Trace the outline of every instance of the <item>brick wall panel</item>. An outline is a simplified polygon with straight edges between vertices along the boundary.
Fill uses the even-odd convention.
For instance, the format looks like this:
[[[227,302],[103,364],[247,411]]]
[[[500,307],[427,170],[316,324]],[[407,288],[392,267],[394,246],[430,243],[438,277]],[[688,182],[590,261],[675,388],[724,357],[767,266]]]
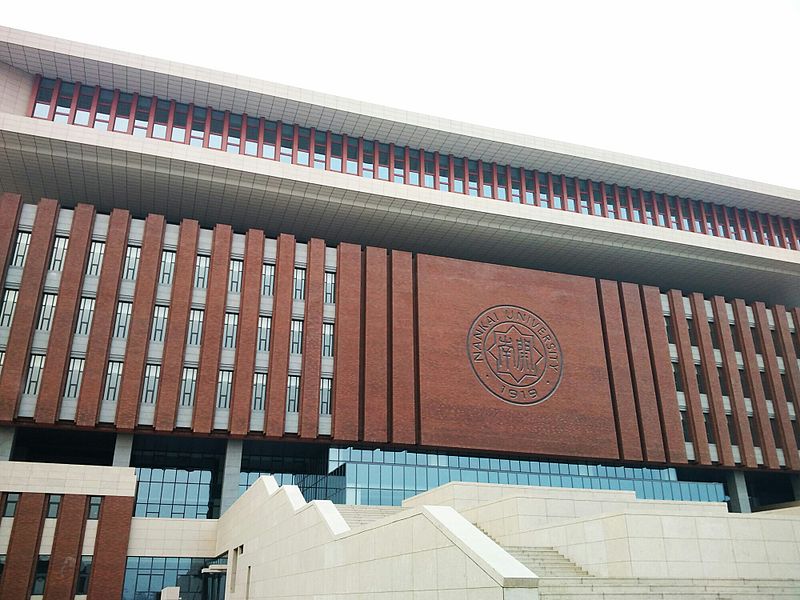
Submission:
[[[134,497],[106,496],[102,502],[95,543],[95,552],[90,576],[87,600],[105,600],[122,598],[127,553],[134,503]]]
[[[28,359],[45,277],[49,261],[59,209],[58,203],[54,200],[42,198],[38,206],[22,275],[16,307],[6,346],[17,351],[7,353],[0,377],[0,421],[10,421],[15,417],[20,395],[25,382]]]
[[[360,247],[353,244],[341,243],[338,248],[337,267],[335,352],[335,363],[333,411],[333,437],[338,441],[357,441],[359,432],[359,411],[361,324],[362,298],[362,252]]]
[[[650,363],[648,342],[640,291],[637,285],[623,282],[620,286],[623,306],[623,316],[625,320],[627,340],[634,385],[634,391],[640,419],[639,423],[645,459],[649,461],[662,462],[666,459],[661,428],[660,416],[656,399],[655,385]]]
[[[786,376],[790,387],[790,397],[786,400],[794,403],[796,414],[800,415],[800,369],[797,362],[798,357],[793,343],[788,321],[786,308],[777,304],[773,309],[776,326],[783,350],[784,363],[786,372]],[[800,325],[796,315],[794,318],[796,324]]]
[[[171,294],[158,395],[154,420],[154,428],[158,431],[170,431],[174,429],[178,405],[183,368],[189,315],[191,308],[199,229],[198,221],[188,220],[181,221]]]
[[[265,417],[266,421],[265,432],[267,436],[280,437],[284,433],[291,320],[293,297],[293,282],[295,255],[295,236],[281,234],[278,239],[277,248],[275,283],[269,363],[268,390]]]
[[[0,196],[0,213],[3,217],[0,221],[0,281],[5,281],[6,272],[14,246],[18,229],[18,225],[22,207],[21,195],[8,193],[2,193]]]
[[[0,597],[4,600],[29,600],[33,574],[38,558],[38,551],[42,528],[44,520],[45,494],[29,493],[21,493],[10,536],[6,559],[6,564],[0,584]]]
[[[61,501],[51,554],[45,590],[45,597],[49,600],[73,600],[76,581],[81,555],[84,529],[86,520],[86,513],[87,497],[83,495],[64,495]]]
[[[261,297],[261,282],[264,251],[264,236],[263,231],[252,229],[247,232],[243,270],[243,279],[238,326],[238,334],[230,415],[230,433],[237,435],[245,435],[249,430],[250,409],[258,332],[258,325]]]
[[[391,251],[391,344],[390,348],[391,388],[392,441],[401,444],[413,444],[417,442],[416,421],[416,399],[415,380],[416,376],[414,354],[414,300],[412,255],[408,252]]]
[[[615,417],[621,457],[630,460],[642,460],[643,454],[637,409],[634,394],[631,367],[629,359],[618,285],[612,281],[600,281],[599,286],[607,356],[613,392],[612,399],[615,406]]]
[[[658,401],[667,460],[675,465],[688,463],[674,379],[671,368],[671,360],[659,288],[642,285],[641,290],[650,350],[651,364]]]
[[[92,426],[96,425],[107,369],[107,361],[116,311],[120,281],[128,243],[128,235],[130,224],[130,216],[127,210],[116,209],[111,212],[98,285],[95,307],[87,348],[84,372],[76,415],[76,424],[80,426]]]
[[[387,382],[389,382],[387,357],[389,324],[388,319],[388,268],[386,251],[379,248],[367,247],[366,252],[366,277],[364,355],[364,377],[363,420],[364,425],[363,440],[370,442],[384,442],[388,440],[388,427],[389,415]]]
[[[299,436],[306,438],[317,438],[319,423],[319,405],[324,297],[325,257],[326,248],[323,240],[313,239],[308,242],[304,325],[303,336],[303,361],[301,381],[302,390],[301,395]]]
[[[228,291],[232,234],[231,226],[219,224],[215,227],[213,240],[203,326],[196,392],[196,398],[192,430],[199,433],[209,433],[212,428],[214,413],[226,304]]]
[[[56,305],[51,327],[48,348],[35,415],[36,423],[51,424],[56,421],[69,363],[70,353],[80,299],[87,258],[90,245],[95,212],[92,206],[79,203],[74,212],[60,283]]]

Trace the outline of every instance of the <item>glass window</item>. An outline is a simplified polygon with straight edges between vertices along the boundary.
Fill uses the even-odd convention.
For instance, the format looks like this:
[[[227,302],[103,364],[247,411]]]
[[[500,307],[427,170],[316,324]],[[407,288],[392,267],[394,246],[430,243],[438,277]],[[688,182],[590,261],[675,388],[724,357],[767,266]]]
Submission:
[[[34,396],[38,394],[45,357],[44,355],[32,354],[31,353],[24,392],[24,394]]]
[[[156,305],[154,309],[153,317],[150,335],[150,341],[157,343],[163,343],[165,338],[169,310],[167,306]]]
[[[223,348],[232,349],[236,347],[236,342],[238,326],[238,313],[226,313],[224,319]]]
[[[14,517],[15,515],[17,506],[19,501],[20,495],[19,493],[10,492],[5,495],[5,501],[2,516],[5,517]]]
[[[216,404],[217,408],[228,408],[230,400],[232,384],[232,371],[226,370],[220,370],[218,374],[217,390],[216,395]]]
[[[260,316],[258,324],[258,342],[257,351],[269,351],[270,346],[271,316]]]
[[[182,374],[180,396],[180,402],[181,406],[194,406],[198,368],[184,367]]]
[[[204,289],[207,287],[210,261],[210,257],[205,255],[198,255],[196,259],[194,283],[194,287],[198,289]]]
[[[60,236],[57,236],[55,239],[52,253],[49,268],[52,271],[62,271],[68,245],[68,238]]]
[[[324,277],[324,302],[327,304],[335,304],[335,273],[326,271]]]
[[[160,376],[160,365],[148,364],[146,366],[141,400],[143,404],[154,404],[156,400]]]
[[[189,106],[182,103],[175,103],[172,129],[170,133],[170,140],[177,143],[184,143],[186,139],[186,131],[188,122]]]
[[[154,114],[154,121],[152,133],[152,137],[159,139],[166,139],[167,133],[167,128],[170,110],[170,100],[157,99]]]
[[[127,246],[125,262],[123,272],[123,279],[130,280],[135,280],[137,276],[139,263],[140,260],[141,248],[137,246]]]
[[[291,163],[292,159],[294,138],[294,125],[283,124],[281,128],[280,157],[280,161],[286,163]]]
[[[95,298],[81,298],[81,299],[76,326],[76,335],[88,335],[90,330],[92,320],[95,307]]]
[[[133,128],[132,135],[139,137],[145,137],[147,133],[147,129],[149,125],[150,113],[152,102],[152,98],[139,96],[136,102],[136,106],[134,116]]]
[[[321,415],[330,415],[332,407],[332,379],[324,377],[320,381],[320,406],[319,410]]]
[[[127,338],[132,310],[132,302],[120,301],[117,305],[115,319],[113,338],[123,339]]]
[[[343,144],[343,137],[339,134],[330,134],[330,170],[338,172],[341,172],[342,168]]]
[[[56,495],[52,494],[48,496],[48,501],[46,511],[46,518],[57,518],[59,513],[59,509],[61,501],[61,495]]]
[[[121,381],[122,367],[123,363],[116,361],[109,361],[108,363],[103,396],[103,401],[112,402],[116,402],[118,398],[120,379]]]
[[[172,283],[175,266],[176,254],[174,251],[164,251],[162,252],[159,276],[159,283],[165,285],[169,285]]]
[[[44,593],[50,559],[49,555],[39,555],[35,569],[32,589],[31,591],[31,595],[43,595]]]
[[[290,352],[292,354],[302,354],[303,320],[291,320],[291,327]]]
[[[326,169],[327,144],[327,132],[316,131],[314,141],[314,168],[321,169]],[[348,173],[349,171],[349,161],[348,163]]]
[[[0,327],[10,327],[13,320],[19,291],[11,289],[4,290],[2,309],[0,312]]]
[[[334,323],[323,323],[322,336],[322,357],[333,357],[334,353]]]
[[[270,121],[265,121],[264,126],[264,138],[262,146],[262,157],[275,160],[275,152],[277,136],[277,123]]]
[[[190,310],[189,318],[187,342],[188,345],[199,346],[202,338],[202,334],[204,314],[204,310],[194,309]]]
[[[240,154],[243,119],[241,115],[235,114],[230,114],[228,118],[228,130],[226,142],[226,149],[227,153]]]
[[[71,358],[69,364],[65,388],[64,397],[67,398],[73,399],[78,397],[85,365],[85,360],[82,358]]]
[[[208,111],[206,108],[194,106],[192,113],[192,117],[190,137],[190,145],[194,147],[202,147],[204,141],[206,124],[208,115]]]
[[[92,106],[94,94],[94,88],[86,85],[80,85],[78,95],[76,106],[76,111],[72,122],[77,125],[85,126],[89,125],[90,114]]]
[[[87,265],[87,275],[94,276],[99,276],[104,254],[105,242],[93,241],[90,247],[89,257]]]
[[[45,332],[50,331],[57,301],[57,295],[45,293],[42,297],[39,319],[37,325],[37,330]]]
[[[114,92],[110,90],[105,90],[101,89],[99,92],[95,115],[95,119],[93,125],[94,129],[103,131],[107,131],[109,127],[112,103],[113,102]]]
[[[295,413],[299,412],[300,382],[300,377],[295,375],[289,375],[287,382],[287,400],[286,409],[288,413]]]
[[[117,104],[114,121],[113,131],[126,133],[129,127],[133,100],[133,95],[128,93],[120,93]]]
[[[11,262],[11,266],[18,267],[24,267],[24,265],[30,243],[31,233],[19,231],[17,234],[13,253]]]
[[[262,266],[262,295],[267,296],[273,296],[274,283],[275,265],[264,263]]]
[[[383,143],[378,143],[378,178],[384,180],[388,180],[390,171],[390,145]]]
[[[259,411],[264,411],[267,392],[267,373],[254,373],[252,403],[252,410]]]
[[[298,127],[298,132],[297,147],[298,145],[296,160],[297,164],[307,166],[310,164],[310,130],[302,127]]]
[[[229,291],[233,293],[240,293],[241,289],[242,274],[243,268],[243,261],[234,259],[230,260],[229,271]]]
[[[306,270],[302,268],[294,268],[293,285],[294,289],[293,296],[294,300],[305,300],[305,290]]]
[[[43,78],[40,82],[36,97],[34,108],[32,116],[37,118],[46,119],[49,117],[50,107],[53,100],[53,94],[55,86],[55,80],[46,78]]]
[[[257,156],[258,150],[258,144],[260,125],[259,119],[254,117],[248,117],[245,130],[246,138],[244,150],[244,154],[251,156]]]
[[[420,152],[416,149],[408,149],[409,174],[408,179],[408,183],[411,185],[419,185],[420,181]]]
[[[367,140],[362,140],[362,177],[371,179],[374,178],[375,162],[375,146],[374,142]]]
[[[87,519],[91,520],[95,520],[99,519],[100,509],[102,500],[101,496],[90,496],[88,506]]]
[[[56,102],[55,113],[53,117],[53,122],[68,123],[69,114],[71,109],[72,100],[75,90],[75,84],[62,82],[59,89]]]
[[[87,555],[81,556],[75,592],[76,595],[84,595],[88,594],[89,578],[90,580],[93,556]]]
[[[405,148],[401,147],[394,147],[393,170],[393,181],[400,183],[405,183]]]

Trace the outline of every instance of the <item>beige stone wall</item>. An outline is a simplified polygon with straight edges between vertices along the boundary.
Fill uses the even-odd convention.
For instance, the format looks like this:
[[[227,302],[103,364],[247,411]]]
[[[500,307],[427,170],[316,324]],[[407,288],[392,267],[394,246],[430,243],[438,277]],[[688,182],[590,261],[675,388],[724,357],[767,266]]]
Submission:
[[[114,467],[10,461],[1,461],[0,466],[0,491],[27,493],[66,494],[112,496],[134,496],[136,488],[135,468],[125,467]]]
[[[27,115],[29,102],[33,91],[34,75],[13,67],[6,63],[0,61],[0,112],[10,113],[20,115]]]
[[[150,518],[132,518],[131,531],[128,550],[128,556],[195,557],[215,557],[216,553],[217,520]]]

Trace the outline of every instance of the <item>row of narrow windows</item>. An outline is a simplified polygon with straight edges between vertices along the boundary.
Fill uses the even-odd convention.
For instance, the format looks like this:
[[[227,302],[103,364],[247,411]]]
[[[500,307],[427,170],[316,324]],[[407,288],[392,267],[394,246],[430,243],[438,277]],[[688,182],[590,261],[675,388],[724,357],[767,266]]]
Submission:
[[[32,117],[142,137],[146,137],[369,178],[480,197],[633,222],[778,247],[800,250],[800,221],[773,215],[579,178],[459,157],[334,133],[170,100],[50,79],[41,78],[34,92]]]

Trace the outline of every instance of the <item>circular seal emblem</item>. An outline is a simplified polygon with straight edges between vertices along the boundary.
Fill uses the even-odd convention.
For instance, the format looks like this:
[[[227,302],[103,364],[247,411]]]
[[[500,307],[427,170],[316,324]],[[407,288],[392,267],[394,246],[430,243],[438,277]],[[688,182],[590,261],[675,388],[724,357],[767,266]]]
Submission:
[[[563,366],[561,349],[553,331],[543,320],[530,310],[512,305],[499,305],[484,310],[471,324],[467,338],[467,350],[472,367],[477,377],[486,389],[500,399],[517,405],[533,405],[543,402],[554,393],[561,380]]]

